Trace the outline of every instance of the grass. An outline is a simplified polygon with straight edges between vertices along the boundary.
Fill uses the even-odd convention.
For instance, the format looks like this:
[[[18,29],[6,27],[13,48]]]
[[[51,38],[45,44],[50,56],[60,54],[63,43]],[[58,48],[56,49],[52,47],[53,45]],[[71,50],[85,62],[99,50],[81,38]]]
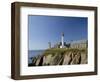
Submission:
[[[85,52],[86,54],[87,50],[88,49],[82,49],[70,48],[50,48],[52,49],[47,49],[43,54],[45,55],[52,54],[52,55],[57,53],[62,54],[60,53],[71,52],[78,52],[76,51]]]

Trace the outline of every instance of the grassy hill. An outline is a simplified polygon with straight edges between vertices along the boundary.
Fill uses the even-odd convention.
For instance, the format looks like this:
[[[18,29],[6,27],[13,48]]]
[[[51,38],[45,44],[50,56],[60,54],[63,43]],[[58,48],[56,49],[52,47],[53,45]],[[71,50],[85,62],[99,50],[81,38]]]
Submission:
[[[43,66],[58,65],[68,65],[83,64],[87,64],[88,63],[87,60],[88,62],[87,57],[88,59],[87,54],[87,49],[77,49],[73,48],[75,49],[70,48],[66,49],[68,48],[53,48],[45,50],[43,54],[35,57],[33,57],[31,66]]]

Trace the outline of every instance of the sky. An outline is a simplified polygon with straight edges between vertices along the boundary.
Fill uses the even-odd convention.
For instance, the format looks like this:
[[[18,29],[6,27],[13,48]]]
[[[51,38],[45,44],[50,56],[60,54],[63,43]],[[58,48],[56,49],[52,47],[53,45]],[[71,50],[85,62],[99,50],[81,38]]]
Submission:
[[[64,16],[66,17],[62,16],[44,16],[40,15],[42,16],[36,15],[29,15],[28,18],[28,42],[29,50],[40,50],[47,49],[48,47],[48,42],[52,42],[51,43],[52,46],[57,43],[60,42],[61,42],[61,34],[63,31],[64,35],[64,41],[66,42],[77,40],[87,39],[87,35],[88,33],[87,28],[88,24],[87,26],[88,19],[85,17],[71,17],[67,16],[69,17]]]

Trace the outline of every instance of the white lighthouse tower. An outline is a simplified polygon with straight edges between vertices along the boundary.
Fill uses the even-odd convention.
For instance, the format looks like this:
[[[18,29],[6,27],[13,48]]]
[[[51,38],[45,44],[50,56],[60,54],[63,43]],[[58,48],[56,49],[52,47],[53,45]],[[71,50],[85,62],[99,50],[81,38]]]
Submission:
[[[61,36],[61,44],[60,48],[64,48],[64,33],[62,33]]]

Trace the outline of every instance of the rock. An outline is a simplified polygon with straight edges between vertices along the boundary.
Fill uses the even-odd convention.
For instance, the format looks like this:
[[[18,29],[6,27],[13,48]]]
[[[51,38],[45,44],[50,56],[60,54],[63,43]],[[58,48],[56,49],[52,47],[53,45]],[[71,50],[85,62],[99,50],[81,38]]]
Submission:
[[[88,62],[87,60],[88,56],[87,58],[87,53],[81,53],[81,64],[87,64]]]
[[[43,57],[43,65],[50,65],[50,63],[52,59],[52,54],[48,54],[48,55]]]
[[[32,59],[32,64],[35,66],[37,59],[38,58],[34,57]]]
[[[43,58],[42,56],[38,56],[36,62],[36,64],[34,65],[38,66],[42,66]]]
[[[70,53],[68,52],[64,54],[64,58],[63,65],[67,65],[70,64],[70,63],[72,59],[71,55],[72,55],[71,51]]]
[[[43,54],[32,58],[32,64],[30,65],[37,66],[42,66],[57,65],[68,65],[83,64],[87,64],[87,55],[86,51],[84,52],[79,51],[81,50],[73,50],[75,51],[71,50],[73,51],[66,51],[68,50],[65,51],[60,53],[56,52],[54,54],[52,50],[52,53],[46,53],[45,55]]]
[[[59,65],[61,58],[62,60],[62,55],[58,53],[54,54],[54,56],[52,58],[51,65]]]
[[[81,60],[81,55],[78,51],[77,55],[76,53],[71,62],[71,64],[80,64]]]

